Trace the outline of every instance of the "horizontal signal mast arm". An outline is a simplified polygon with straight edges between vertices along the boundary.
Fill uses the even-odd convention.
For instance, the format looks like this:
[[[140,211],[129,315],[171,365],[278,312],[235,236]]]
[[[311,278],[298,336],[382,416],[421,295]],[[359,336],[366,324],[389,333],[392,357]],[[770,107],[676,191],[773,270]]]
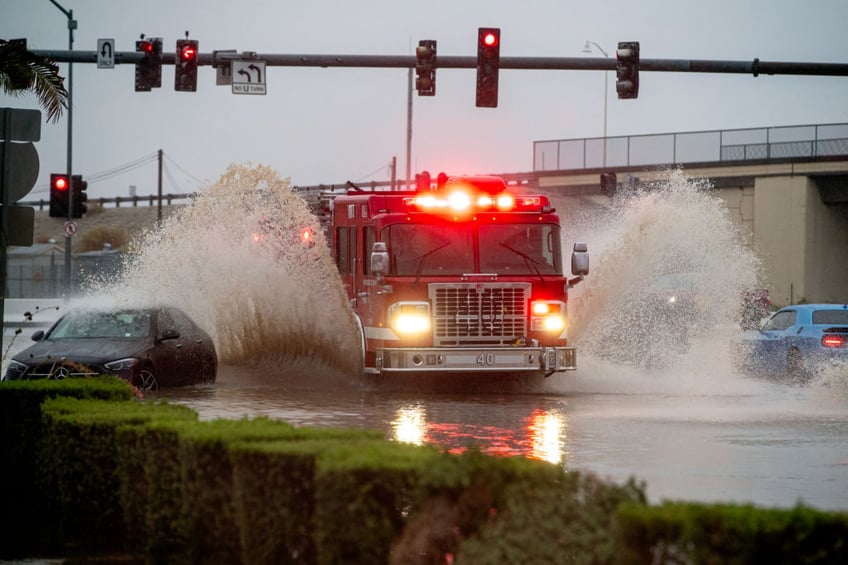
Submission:
[[[698,60],[676,59],[651,59],[641,58],[639,65],[640,72],[674,72],[782,75],[848,76],[848,64],[840,63],[794,62],[773,62],[756,59],[749,61]],[[267,66],[301,67],[416,68],[416,56],[304,54],[268,54],[249,52],[240,54],[232,52],[214,52],[198,55],[198,66],[221,66],[233,61],[259,60],[265,62]],[[616,58],[562,57],[501,57],[499,67],[505,69],[550,70],[595,70],[616,71]],[[97,63],[97,51],[33,50],[34,54],[48,58],[56,62]],[[435,59],[434,68],[453,68],[474,69],[477,65],[477,58],[469,56],[440,56]],[[115,52],[115,64],[136,64],[145,57],[142,52]],[[175,53],[162,52],[162,64],[168,65],[177,62]]]

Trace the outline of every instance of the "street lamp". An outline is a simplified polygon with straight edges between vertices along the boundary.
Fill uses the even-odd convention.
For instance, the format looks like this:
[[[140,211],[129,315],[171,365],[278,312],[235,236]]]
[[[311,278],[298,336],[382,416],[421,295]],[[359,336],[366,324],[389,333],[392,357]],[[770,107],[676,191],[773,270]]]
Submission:
[[[604,70],[604,107],[603,130],[603,167],[606,168],[607,158],[607,115],[608,93],[608,71]],[[591,53],[593,45],[606,58],[608,58],[608,54],[597,42],[586,40],[584,47],[582,50],[583,53]]]

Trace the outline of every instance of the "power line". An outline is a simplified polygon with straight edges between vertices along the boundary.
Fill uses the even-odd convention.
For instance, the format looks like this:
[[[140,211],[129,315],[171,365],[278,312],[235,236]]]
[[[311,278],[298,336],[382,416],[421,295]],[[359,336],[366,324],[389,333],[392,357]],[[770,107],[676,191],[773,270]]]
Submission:
[[[199,185],[205,184],[205,182],[193,175],[171,158],[169,156],[166,152],[164,155],[165,160],[169,162],[182,172],[187,175]]]
[[[155,161],[158,156],[154,153],[147,155],[139,158],[131,162],[103,171],[87,175],[85,175],[86,180],[90,182],[97,182],[110,179],[121,175]]]
[[[391,168],[391,163],[382,165],[373,171],[352,182],[358,183],[363,181],[369,179],[379,172]]]

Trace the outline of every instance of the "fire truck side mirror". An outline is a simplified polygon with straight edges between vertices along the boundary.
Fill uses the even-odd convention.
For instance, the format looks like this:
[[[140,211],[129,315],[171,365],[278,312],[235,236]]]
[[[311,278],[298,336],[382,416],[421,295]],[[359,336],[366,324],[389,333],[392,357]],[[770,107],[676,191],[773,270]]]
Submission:
[[[370,259],[371,263],[371,272],[378,275],[386,275],[389,271],[389,256],[385,242],[375,242],[373,245]]]
[[[587,244],[584,242],[577,242],[574,244],[571,261],[572,275],[585,276],[589,274],[589,257]]]

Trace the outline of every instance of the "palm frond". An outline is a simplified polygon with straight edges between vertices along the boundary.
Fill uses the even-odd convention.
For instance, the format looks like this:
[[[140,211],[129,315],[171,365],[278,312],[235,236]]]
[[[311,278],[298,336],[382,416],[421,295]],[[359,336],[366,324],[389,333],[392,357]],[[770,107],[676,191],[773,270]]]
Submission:
[[[15,42],[0,40],[0,86],[4,93],[16,96],[29,91],[33,92],[38,99],[39,103],[47,112],[47,120],[55,122],[61,117],[62,109],[68,107],[68,93],[64,86],[64,78],[58,75],[59,67],[52,61],[26,50],[25,46]]]

